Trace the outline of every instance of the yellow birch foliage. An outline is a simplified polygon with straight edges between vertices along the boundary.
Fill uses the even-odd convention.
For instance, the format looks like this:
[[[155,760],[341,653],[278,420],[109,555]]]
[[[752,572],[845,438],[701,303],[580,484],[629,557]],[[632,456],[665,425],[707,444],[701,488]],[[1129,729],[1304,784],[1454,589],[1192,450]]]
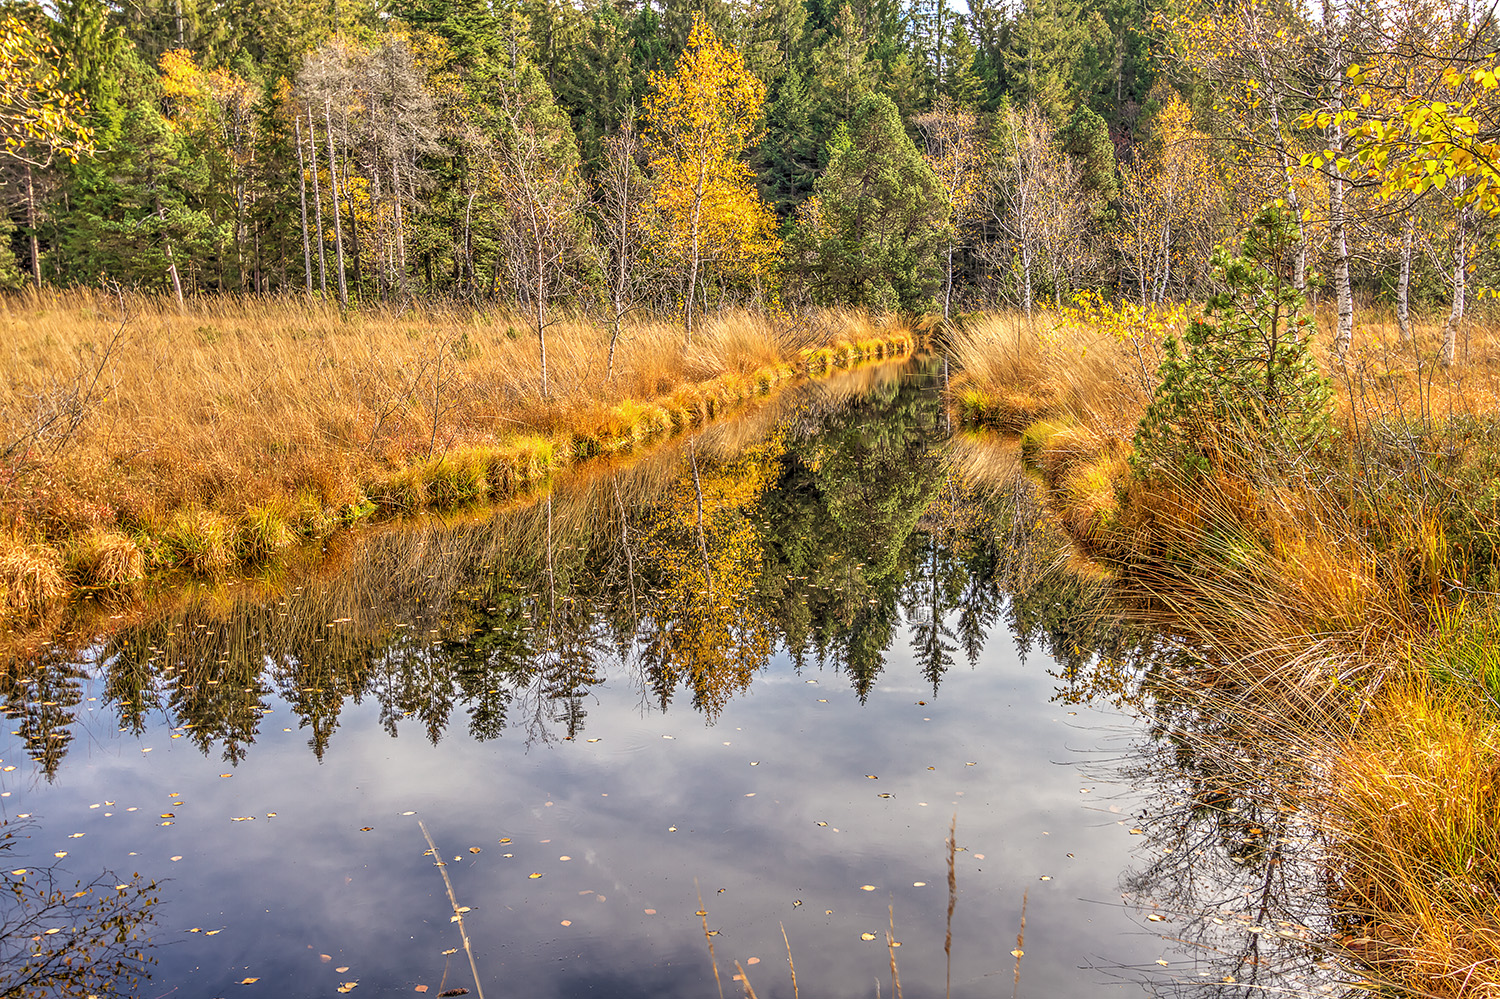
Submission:
[[[645,101],[646,139],[654,185],[642,213],[642,223],[655,254],[689,270],[696,282],[710,265],[730,279],[751,282],[768,277],[780,247],[774,214],[758,197],[752,172],[739,156],[757,138],[766,92],[764,85],[747,71],[741,54],[721,43],[707,23],[696,17],[686,46],[671,75],[652,74],[652,92]]]
[[[61,90],[54,49],[23,20],[13,14],[0,15],[0,151],[6,158],[34,166],[45,165],[58,152],[75,161],[79,154],[92,151],[92,133],[83,123],[86,107],[80,99]]]

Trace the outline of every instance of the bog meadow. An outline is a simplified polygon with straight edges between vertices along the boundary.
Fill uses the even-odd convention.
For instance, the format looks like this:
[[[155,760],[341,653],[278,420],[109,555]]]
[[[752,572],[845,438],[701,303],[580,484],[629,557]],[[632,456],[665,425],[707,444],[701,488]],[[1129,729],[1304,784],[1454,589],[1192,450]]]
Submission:
[[[1472,3],[1230,0],[588,2],[16,0],[0,13],[0,663],[0,996],[392,994],[970,996],[1500,995],[1500,334],[1500,24]]]

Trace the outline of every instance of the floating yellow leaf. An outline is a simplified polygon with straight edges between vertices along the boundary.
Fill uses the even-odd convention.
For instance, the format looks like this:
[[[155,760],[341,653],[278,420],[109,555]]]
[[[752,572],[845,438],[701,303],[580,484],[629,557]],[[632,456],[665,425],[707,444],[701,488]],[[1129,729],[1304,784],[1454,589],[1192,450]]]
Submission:
[[[873,891],[877,890],[877,886],[869,884],[864,885],[860,886],[860,890],[865,891]]]
[[[913,887],[921,887],[926,886],[927,883],[924,881],[917,881],[913,882]]]
[[[374,827],[365,826],[367,827],[361,827],[359,831],[364,832],[372,831]]]
[[[239,982],[239,984],[244,985],[248,985],[253,984],[259,981],[259,977],[248,977]]]
[[[231,821],[237,822],[254,820],[255,816],[244,816],[240,817],[232,817]]]
[[[14,876],[23,876],[28,873],[28,869],[18,869],[10,871],[10,874]]]
[[[213,930],[206,931],[205,936],[213,936],[223,931],[220,929],[215,929]]]
[[[335,967],[336,973],[342,974],[347,972],[350,968],[347,966]]]
[[[59,851],[54,853],[54,858],[63,858],[68,855],[67,851]]]
[[[861,934],[861,939],[864,941],[872,941],[876,939],[876,934],[872,932],[865,932]]]
[[[560,925],[564,927],[570,927],[572,924],[571,920],[562,920]]]
[[[348,993],[354,990],[358,986],[358,982],[345,982],[336,989],[340,993]]]
[[[1017,948],[1010,952],[1013,957],[1019,958],[1024,955],[1024,950]]]
[[[543,874],[539,872],[533,872],[528,875],[528,879],[537,879],[542,878]]]

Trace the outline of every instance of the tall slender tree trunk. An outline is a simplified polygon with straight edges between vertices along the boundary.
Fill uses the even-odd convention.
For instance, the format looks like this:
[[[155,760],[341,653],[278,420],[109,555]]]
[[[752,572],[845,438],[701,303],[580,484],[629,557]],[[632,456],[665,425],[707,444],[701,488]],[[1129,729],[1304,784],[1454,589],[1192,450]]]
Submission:
[[[295,118],[295,135],[299,165],[299,191],[301,230],[307,294],[311,297],[313,292],[312,278],[311,249],[308,224],[306,170],[304,157],[299,113]]]
[[[538,238],[536,242],[535,258],[535,291],[534,312],[539,345],[542,396],[545,401],[548,397],[548,372],[545,330],[546,326],[545,307],[545,258],[542,239]]]
[[[1444,367],[1451,367],[1457,360],[1457,338],[1465,314],[1468,258],[1467,245],[1467,229],[1469,206],[1461,205],[1457,211],[1455,219],[1455,230],[1453,239],[1452,302],[1449,315],[1444,325],[1444,332],[1440,355],[1440,364]]]
[[[1400,267],[1396,292],[1396,314],[1400,346],[1405,347],[1411,346],[1413,338],[1409,314],[1409,294],[1412,271],[1414,237],[1416,221],[1416,215],[1414,210],[1406,217],[1403,234]]]
[[[946,249],[946,274],[943,309],[943,318],[945,323],[951,320],[951,306],[953,283],[953,269],[954,247],[953,243],[950,239]]]
[[[163,231],[163,239],[165,254],[168,265],[168,274],[172,285],[175,298],[180,312],[185,312],[185,299],[182,284],[170,238]],[[164,208],[159,198],[156,198],[156,215],[165,228],[166,221]]]
[[[328,294],[326,259],[320,187],[320,170],[318,162],[318,152],[313,111],[309,106],[309,141],[312,151],[313,183],[319,282],[322,298],[326,301]]]
[[[1336,0],[1323,0],[1323,28],[1327,41],[1327,77],[1331,85],[1329,112],[1333,118],[1330,134],[1329,207],[1329,232],[1334,248],[1333,276],[1337,315],[1332,354],[1336,365],[1343,366],[1352,339],[1353,311],[1347,212],[1345,201],[1346,183],[1339,161],[1344,156],[1345,132],[1339,117],[1343,110],[1344,86],[1343,43],[1339,36],[1344,23]]]
[[[694,199],[691,220],[689,274],[684,316],[686,345],[690,347],[692,343],[693,327],[693,307],[698,281],[698,274],[700,266],[700,237],[702,202],[704,197],[706,165],[700,162],[698,178],[694,191]]]
[[[348,310],[348,296],[339,206],[337,168],[334,137],[331,121],[331,102],[325,101],[325,122],[328,139],[328,157],[330,172],[330,182],[335,235],[339,299],[341,310]]]
[[[395,205],[395,221],[399,275],[399,289],[403,301],[409,298],[409,291],[407,267],[407,256],[404,235],[404,218],[401,185],[396,159],[392,158],[391,175]]]
[[[28,165],[26,172],[27,218],[31,270],[35,289],[40,292],[42,283],[39,250],[39,240],[37,234],[37,217],[32,166]]]

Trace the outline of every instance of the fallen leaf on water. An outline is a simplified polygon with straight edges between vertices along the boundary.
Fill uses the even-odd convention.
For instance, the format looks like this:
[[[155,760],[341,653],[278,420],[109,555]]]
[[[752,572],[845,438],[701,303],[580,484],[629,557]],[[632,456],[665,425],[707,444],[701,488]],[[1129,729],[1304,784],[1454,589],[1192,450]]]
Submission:
[[[539,872],[533,872],[528,875],[528,879],[537,879],[542,878],[543,874]]]
[[[16,876],[24,876],[28,872],[27,869],[18,869],[10,871],[11,875]]]
[[[1140,828],[1133,828],[1129,830],[1129,835],[1143,835],[1144,830]]]
[[[1014,957],[1019,958],[1024,955],[1024,951],[1018,948],[1011,951],[1011,955]]]
[[[420,993],[424,993],[428,991],[428,986],[424,985],[417,985],[413,990]]]
[[[174,863],[183,859],[182,855],[171,856],[170,860]]]
[[[68,838],[82,838],[85,834],[81,832],[76,832],[78,833],[70,834]]]
[[[336,989],[340,993],[347,993],[353,991],[358,986],[358,982],[345,982]]]
[[[239,982],[239,984],[244,985],[249,985],[255,983],[259,981],[259,977],[247,977]]]
[[[63,858],[68,855],[67,851],[59,851],[54,853],[54,858]]]
[[[214,929],[206,932],[205,936],[213,936],[223,931],[220,929]]]
[[[331,962],[331,955],[325,954],[320,954],[319,956],[321,962],[326,963]]]
[[[413,815],[416,813],[413,811],[405,811],[399,814],[403,816],[408,816]]]
[[[893,798],[893,794],[889,793],[882,793],[877,796],[885,799]]]
[[[193,933],[197,933],[202,932],[202,928],[195,927],[190,929],[186,932]]]
[[[365,826],[367,827],[361,827],[359,831],[364,832],[372,831],[374,827]]]
[[[240,817],[232,817],[231,821],[237,822],[254,820],[255,816],[244,816]]]
[[[1148,921],[1159,922],[1166,921],[1166,918],[1156,913],[1152,913],[1147,915]]]
[[[760,958],[756,957],[751,957],[745,962],[749,965],[754,965],[760,963]]]
[[[760,761],[751,761],[749,765],[752,766],[758,766],[760,765]]]
[[[336,973],[342,974],[347,972],[350,968],[347,966],[343,966],[335,968]]]
[[[815,824],[820,827],[825,827],[829,824],[824,821],[819,821]]]
[[[917,881],[913,882],[913,887],[921,887],[926,886],[927,883],[924,881]]]
[[[598,738],[592,738],[585,741],[592,743],[596,743],[601,740]]]
[[[876,934],[871,932],[865,932],[861,934],[861,939],[865,941],[872,941],[876,939]]]
[[[1164,959],[1159,959],[1155,962],[1159,965],[1165,967],[1169,966],[1169,962]]]
[[[980,860],[986,859],[984,854],[976,853],[974,855],[975,859]]]
[[[571,920],[562,920],[560,925],[564,927],[570,927],[572,924]]]
[[[1039,880],[1044,881],[1048,881],[1052,880],[1052,876],[1044,876],[1039,877]]]
[[[873,891],[877,890],[877,886],[869,884],[864,885],[860,886],[860,890],[865,891]]]
[[[224,773],[217,776],[221,778],[227,778],[233,775],[229,773]]]
[[[878,779],[878,775],[872,775],[868,774],[864,776],[868,779]]]
[[[451,956],[457,952],[457,948],[443,950],[442,954],[445,956]]]
[[[653,908],[648,908],[643,910],[645,914],[649,915],[653,915],[657,914],[657,910]]]
[[[168,819],[175,817],[175,813],[161,813],[161,818]]]
[[[501,838],[498,842],[501,844],[506,844],[512,842],[511,838],[507,837],[505,838]]]
[[[481,848],[477,847],[469,847],[469,853],[474,854],[478,854],[481,852]]]

